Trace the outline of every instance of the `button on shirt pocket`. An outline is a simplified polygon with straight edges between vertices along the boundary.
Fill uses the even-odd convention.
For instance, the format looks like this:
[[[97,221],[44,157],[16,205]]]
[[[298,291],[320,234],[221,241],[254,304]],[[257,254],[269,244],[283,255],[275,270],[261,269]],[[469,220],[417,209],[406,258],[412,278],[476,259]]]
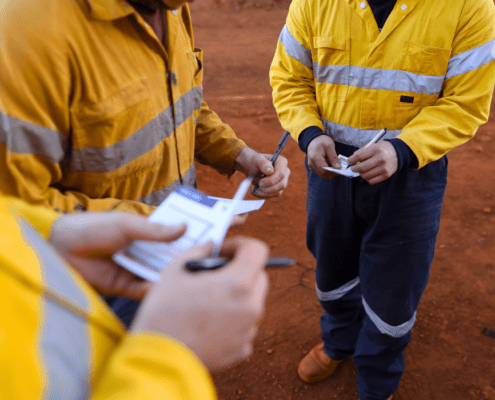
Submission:
[[[411,42],[404,42],[403,50],[399,65],[399,70],[397,74],[395,97],[395,107],[418,108],[418,112],[422,107],[433,105],[438,98],[441,91],[447,70],[451,52],[451,49],[439,48]]]
[[[350,38],[340,37],[315,37],[313,40],[314,51],[313,60],[315,61],[314,66],[314,73],[316,81],[316,88],[317,96],[321,96],[327,99],[332,99],[338,101],[345,101],[349,87],[350,71]]]

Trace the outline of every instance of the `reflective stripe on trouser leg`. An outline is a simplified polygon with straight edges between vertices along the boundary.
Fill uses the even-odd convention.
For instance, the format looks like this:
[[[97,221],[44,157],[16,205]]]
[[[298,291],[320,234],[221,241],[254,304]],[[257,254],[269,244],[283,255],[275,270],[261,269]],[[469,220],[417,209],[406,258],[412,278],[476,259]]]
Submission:
[[[361,322],[364,315],[363,308],[361,302],[362,297],[359,286],[359,277],[352,281],[332,291],[326,292],[322,292],[317,288],[317,294],[321,305],[325,311],[320,318],[320,322],[325,353],[332,359],[339,360],[349,357],[353,355],[361,326]]]
[[[392,337],[399,338],[407,334],[412,328],[415,322],[417,312],[415,311],[411,319],[397,326],[393,326],[388,324],[379,317],[368,305],[363,296],[362,302],[367,315],[375,325],[381,333]]]
[[[318,285],[316,283],[316,290],[317,296],[320,301],[331,301],[339,299],[350,291],[359,284],[359,276],[353,280],[334,290],[328,291],[329,292],[324,292],[318,289]]]

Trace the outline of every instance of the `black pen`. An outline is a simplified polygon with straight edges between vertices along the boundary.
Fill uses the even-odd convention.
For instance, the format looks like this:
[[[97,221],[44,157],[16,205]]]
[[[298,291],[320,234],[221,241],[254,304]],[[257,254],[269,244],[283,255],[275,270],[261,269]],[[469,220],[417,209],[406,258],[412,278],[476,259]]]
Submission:
[[[211,258],[207,258],[195,260],[191,260],[186,263],[185,267],[188,271],[193,272],[215,269],[222,267],[230,261],[230,259],[222,257],[213,257]],[[270,257],[267,261],[266,268],[274,268],[290,266],[295,265],[295,260],[290,258],[284,257]]]
[[[278,147],[274,154],[272,156],[270,162],[274,165],[280,153],[287,142],[290,136],[290,132],[286,131],[279,142]],[[259,186],[259,182],[266,176],[265,174],[261,174],[261,175],[254,187],[251,193],[253,194],[258,190]]]

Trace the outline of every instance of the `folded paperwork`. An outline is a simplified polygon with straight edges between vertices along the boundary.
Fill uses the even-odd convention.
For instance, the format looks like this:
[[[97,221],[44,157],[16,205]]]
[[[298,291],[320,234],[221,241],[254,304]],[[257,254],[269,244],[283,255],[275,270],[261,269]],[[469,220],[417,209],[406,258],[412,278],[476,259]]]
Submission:
[[[341,169],[337,169],[330,167],[324,167],[325,170],[331,171],[340,175],[352,178],[360,176],[360,174],[352,171],[350,167],[348,168],[347,169],[348,165],[347,160],[348,158],[342,155],[338,155],[338,157],[341,163],[342,168]]]

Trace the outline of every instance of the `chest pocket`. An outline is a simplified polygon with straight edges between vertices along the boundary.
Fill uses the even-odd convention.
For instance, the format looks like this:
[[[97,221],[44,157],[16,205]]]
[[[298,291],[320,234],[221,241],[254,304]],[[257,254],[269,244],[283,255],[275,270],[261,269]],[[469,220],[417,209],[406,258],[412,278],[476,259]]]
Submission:
[[[111,175],[125,175],[135,170],[144,168],[157,163],[157,151],[142,158],[138,165],[134,163],[134,167],[122,168],[156,147],[160,141],[154,101],[145,79],[140,79],[98,103],[82,104],[71,111],[72,125],[72,154],[70,162],[71,172],[111,172],[119,170]]]
[[[203,51],[197,47],[193,51],[187,52],[188,59],[192,77],[193,78],[194,86],[202,85],[203,73]]]
[[[418,108],[418,113],[421,108],[435,104],[441,92],[450,59],[451,49],[433,47],[411,42],[405,42],[400,60],[397,78],[394,103],[396,107],[414,108]]]
[[[317,97],[322,97],[336,101],[345,101],[349,90],[350,70],[350,38],[340,37],[315,37],[313,40],[314,51],[313,60],[317,62],[314,65],[314,73],[316,81],[316,87]]]

